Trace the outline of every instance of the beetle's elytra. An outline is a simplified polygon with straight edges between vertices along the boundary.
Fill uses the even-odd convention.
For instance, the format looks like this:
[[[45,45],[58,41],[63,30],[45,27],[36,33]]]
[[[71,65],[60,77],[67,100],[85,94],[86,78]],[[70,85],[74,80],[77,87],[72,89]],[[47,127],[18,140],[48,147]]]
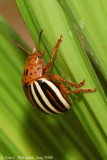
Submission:
[[[50,61],[44,68],[42,60],[43,52],[39,52],[38,50],[40,42],[41,35],[42,33],[42,29],[39,36],[38,46],[34,49],[34,50],[32,54],[24,49],[21,45],[17,44],[17,46],[18,46],[28,53],[29,55],[28,59],[24,68],[24,71],[22,81],[23,88],[28,99],[32,104],[34,106],[38,108],[42,111],[49,114],[59,114],[65,112],[71,108],[71,104],[68,98],[67,99],[67,94],[73,94],[81,92],[92,92],[96,90],[97,89],[91,90],[93,89],[77,89],[80,87],[83,85],[84,85],[85,81],[83,81],[78,84],[72,83],[65,80],[61,77],[58,75],[54,75],[49,72],[49,70],[54,59],[54,57],[59,46],[62,40],[62,36],[61,35],[59,39],[53,50],[52,56]],[[71,92],[66,86],[65,84],[67,84],[74,88],[75,88],[75,90]]]

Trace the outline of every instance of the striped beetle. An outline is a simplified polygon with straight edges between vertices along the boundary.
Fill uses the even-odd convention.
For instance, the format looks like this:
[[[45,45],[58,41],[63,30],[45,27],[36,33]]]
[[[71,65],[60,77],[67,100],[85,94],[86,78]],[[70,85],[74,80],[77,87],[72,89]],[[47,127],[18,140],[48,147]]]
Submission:
[[[50,61],[44,68],[43,65],[42,58],[44,50],[41,52],[38,51],[39,46],[42,32],[42,29],[39,36],[38,45],[36,48],[35,47],[32,54],[26,50],[19,44],[16,45],[22,49],[29,54],[29,55],[28,59],[24,68],[24,72],[22,82],[23,88],[26,95],[28,99],[31,103],[34,106],[38,108],[42,111],[49,114],[59,114],[65,112],[71,108],[71,104],[66,94],[72,94],[82,92],[92,92],[96,90],[97,89],[91,90],[93,89],[77,89],[80,87],[83,85],[84,85],[85,81],[83,81],[78,84],[72,83],[65,80],[61,77],[58,75],[54,75],[49,72],[49,70],[51,66],[55,56],[55,54],[62,40],[62,36],[60,36],[56,45],[53,50],[52,56]],[[72,87],[75,87],[75,90],[71,92],[64,83],[65,83]]]

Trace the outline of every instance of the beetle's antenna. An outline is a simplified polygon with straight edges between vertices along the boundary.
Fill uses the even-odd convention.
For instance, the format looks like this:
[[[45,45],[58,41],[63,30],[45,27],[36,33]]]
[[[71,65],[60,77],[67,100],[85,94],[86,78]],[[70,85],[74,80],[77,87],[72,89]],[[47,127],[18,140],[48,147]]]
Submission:
[[[36,49],[38,50],[40,42],[41,37],[43,30],[41,29],[39,36],[38,44]]]
[[[32,54],[23,47],[19,44],[13,41],[12,42],[19,47],[28,54],[30,54],[28,55]]]

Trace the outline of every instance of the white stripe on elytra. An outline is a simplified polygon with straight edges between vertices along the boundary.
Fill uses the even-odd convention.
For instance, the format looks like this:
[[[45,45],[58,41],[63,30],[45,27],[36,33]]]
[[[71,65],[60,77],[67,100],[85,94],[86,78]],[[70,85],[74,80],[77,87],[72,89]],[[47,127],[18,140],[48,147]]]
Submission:
[[[37,103],[41,108],[41,109],[49,114],[50,114],[52,113],[48,111],[42,104],[39,100],[35,93],[33,86],[33,84],[31,84],[31,90],[34,98]]]
[[[62,113],[58,111],[56,111],[58,110],[54,108],[45,95],[43,91],[37,81],[36,80],[35,84],[39,93],[41,96],[43,100],[49,108],[53,111],[57,113]]]
[[[67,109],[70,109],[71,108],[69,104],[66,100],[62,95],[58,88],[51,82],[45,79],[41,79],[49,85],[47,86],[51,86],[49,87],[53,89],[52,90],[56,93],[57,97],[59,97],[60,100]]]

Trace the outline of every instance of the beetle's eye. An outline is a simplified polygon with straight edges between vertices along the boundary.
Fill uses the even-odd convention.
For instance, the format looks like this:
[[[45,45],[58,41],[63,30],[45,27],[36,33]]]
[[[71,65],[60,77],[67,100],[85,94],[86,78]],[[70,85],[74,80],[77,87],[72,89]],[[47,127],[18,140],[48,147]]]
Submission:
[[[36,52],[36,48],[34,48],[33,51],[34,54]]]
[[[38,59],[42,57],[37,56],[39,57],[35,57],[35,59]]]

